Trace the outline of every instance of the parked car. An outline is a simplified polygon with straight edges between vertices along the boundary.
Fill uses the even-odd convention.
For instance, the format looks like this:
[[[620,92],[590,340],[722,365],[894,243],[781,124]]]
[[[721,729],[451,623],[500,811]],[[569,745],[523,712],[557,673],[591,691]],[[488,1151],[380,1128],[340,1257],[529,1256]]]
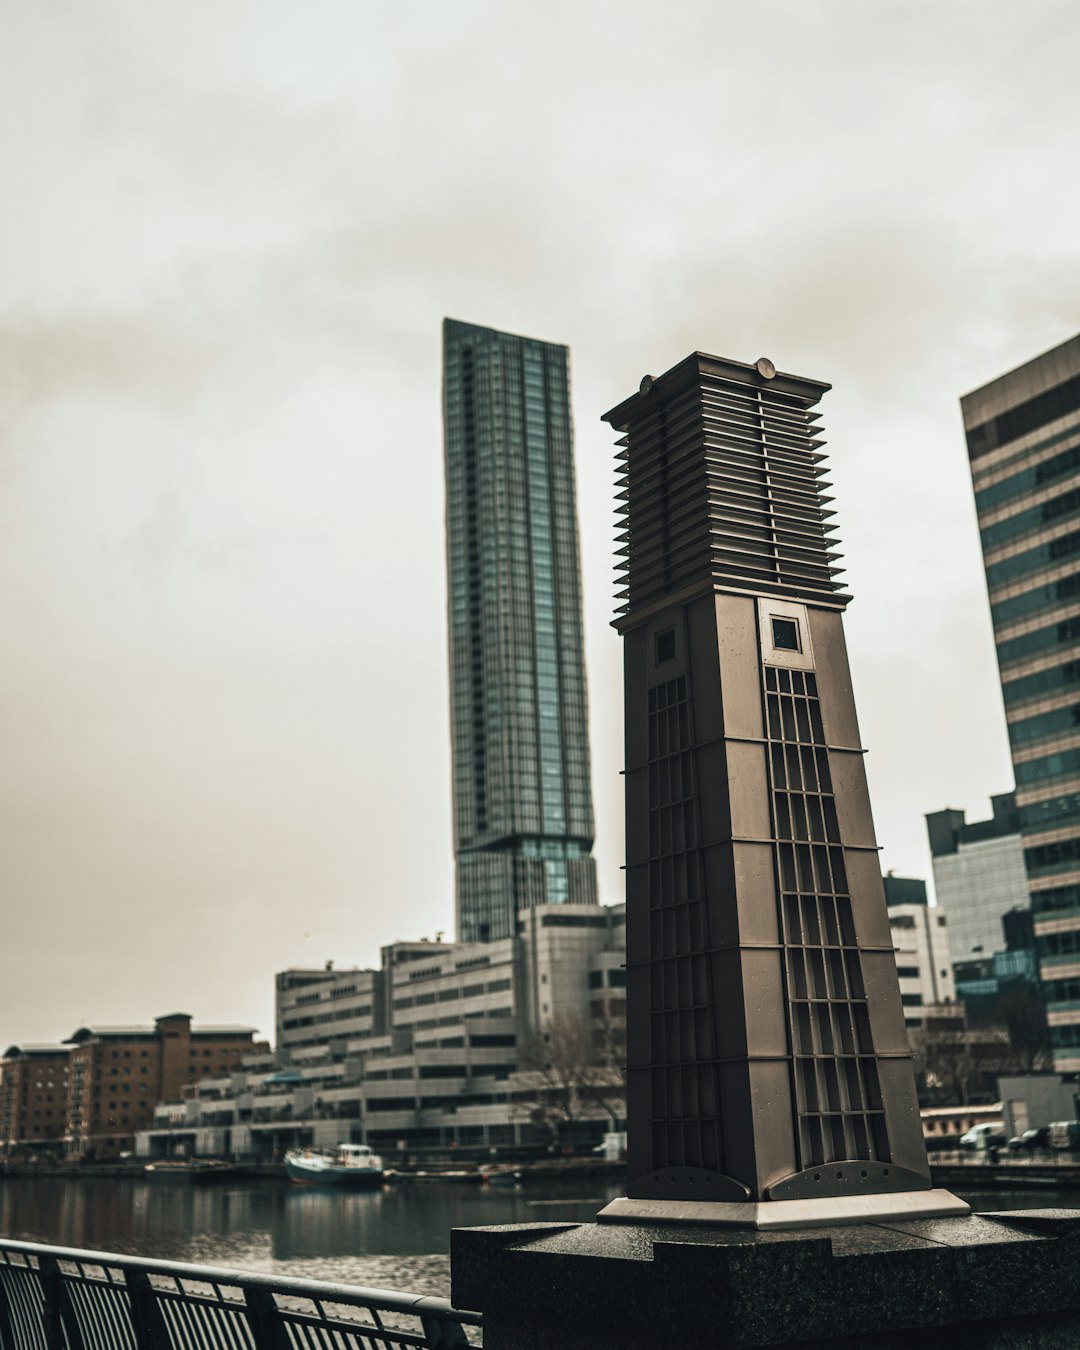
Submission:
[[[1027,1129],[1023,1133],[1008,1140],[1008,1149],[1013,1153],[1031,1152],[1048,1146],[1050,1129],[1049,1125]]]
[[[1061,1121],[1052,1123],[1049,1127],[1049,1143],[1052,1148],[1060,1150],[1071,1150],[1080,1149],[1080,1121]]]
[[[959,1143],[961,1149],[972,1150],[985,1150],[1005,1143],[1005,1136],[1003,1130],[1003,1122],[984,1122],[975,1126],[960,1138]]]

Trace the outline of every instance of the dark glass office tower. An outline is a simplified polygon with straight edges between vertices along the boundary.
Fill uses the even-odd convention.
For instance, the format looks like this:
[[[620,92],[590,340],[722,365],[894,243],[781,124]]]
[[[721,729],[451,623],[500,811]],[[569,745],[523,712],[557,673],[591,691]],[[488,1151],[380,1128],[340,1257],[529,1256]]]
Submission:
[[[596,903],[596,891],[579,566],[567,347],[449,320],[444,321],[444,418],[457,920],[461,941],[493,940],[513,934],[518,910],[546,903]]]
[[[1056,1071],[1080,1073],[1080,340],[1078,336],[961,399],[1016,785],[1016,801]]]

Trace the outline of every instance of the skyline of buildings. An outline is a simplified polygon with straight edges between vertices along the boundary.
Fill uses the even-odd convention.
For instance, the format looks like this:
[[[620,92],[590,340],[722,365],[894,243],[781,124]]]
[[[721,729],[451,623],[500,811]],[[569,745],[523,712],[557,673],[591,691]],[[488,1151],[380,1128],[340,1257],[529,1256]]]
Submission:
[[[448,319],[443,323],[443,388],[456,914],[458,939],[488,941],[512,936],[518,911],[535,905],[596,902],[597,892],[582,619],[581,586],[569,386],[569,356],[567,347]]]
[[[530,1070],[529,1048],[546,1035],[585,1034],[593,1043],[602,1072],[590,1078],[579,1061],[577,1086],[590,1100],[570,1136],[594,1142],[626,1109],[619,1072],[626,1019],[625,907],[572,905],[522,910],[514,938],[474,945],[423,939],[384,946],[374,968],[292,967],[275,975],[275,1047],[254,1040],[216,1049],[198,1032],[230,1030],[195,1026],[193,1044],[173,1045],[171,1075],[164,1080],[148,1037],[155,1027],[84,1028],[66,1043],[11,1045],[0,1058],[0,1159],[80,1153],[114,1158],[134,1131],[134,1149],[141,1158],[170,1156],[179,1145],[188,1154],[268,1160],[288,1146],[372,1140],[387,1153],[533,1148],[546,1142],[551,1123]],[[883,877],[905,1022],[913,1051],[924,1028],[964,1027],[965,1009],[949,999],[948,970],[938,967],[945,915],[926,906],[926,884],[914,878]],[[86,1088],[97,1090],[99,1112],[111,1112],[123,1133],[89,1121],[80,1142],[67,1126],[71,1115],[91,1098]],[[78,1070],[77,1103],[69,1094],[69,1071],[91,1053],[97,1057]],[[139,1124],[130,1117],[133,1092],[139,1101]],[[184,1030],[166,1017],[165,1032]]]
[[[333,1146],[344,1139],[366,1142],[384,1156],[450,1152],[461,1160],[470,1149],[486,1160],[492,1149],[542,1148],[550,1142],[594,1144],[622,1119],[621,1086],[615,1066],[625,1032],[624,907],[564,904],[527,907],[518,914],[513,936],[485,942],[397,942],[382,948],[377,969],[290,969],[276,975],[276,1018],[281,1037],[275,1059],[201,1081],[178,1100],[162,1104],[136,1142],[141,1157],[168,1156],[179,1143],[192,1152],[270,1159],[293,1145]],[[553,1040],[578,1099],[578,1115],[555,1133],[543,1086],[533,1077],[534,1045]],[[599,1080],[582,1056],[591,1046],[607,1070]]]
[[[1060,1072],[1080,1071],[1080,334],[962,397],[961,404],[1015,779],[1017,809],[1055,1065]]]
[[[466,827],[458,831],[459,929],[480,943],[520,941],[524,915],[556,905],[595,905],[595,865],[589,853],[592,822],[566,348],[449,320],[445,322],[447,529],[455,811]],[[1070,702],[1070,687],[1080,676],[1080,562],[1080,531],[1067,528],[1080,513],[1080,336],[963,400],[1019,791],[994,795],[991,819],[969,822],[963,811],[947,809],[926,814],[938,911],[927,905],[925,882],[889,875],[884,880],[907,1027],[916,1028],[921,1005],[946,1005],[970,991],[1019,975],[1030,954],[1020,941],[1006,943],[1002,923],[1028,902],[1025,862],[1035,869],[1034,924],[1058,1067],[1080,1067],[1080,792],[1060,790],[1080,786],[1080,703]],[[287,1057],[315,1045],[358,1043],[396,1020],[385,971],[362,971],[340,982],[330,963],[323,971],[288,971],[278,977],[276,1052]],[[798,528],[760,540],[730,511],[712,563],[724,576],[773,593],[773,620],[800,629],[801,613],[780,613],[793,583],[846,602],[832,576],[827,522],[818,535],[793,496]],[[59,1105],[48,1073],[38,1083],[33,1070],[73,1069],[79,1093],[99,1070],[94,1047],[156,1029],[91,1027],[79,1033],[86,1046],[17,1045],[0,1083],[0,1138],[25,1107],[47,1133]],[[74,1152],[90,1147],[90,1136],[123,1135],[145,1106],[125,1095],[122,1067],[113,1096],[90,1090],[63,1119]],[[674,628],[653,634],[656,669],[685,660]],[[547,1016],[547,1003],[533,990],[527,1022],[535,1031]],[[679,870],[678,851],[653,853],[649,866]],[[783,648],[772,643],[765,665],[783,665]],[[669,829],[684,805],[672,799]],[[520,773],[516,755],[536,751]],[[188,1064],[189,1077],[208,1066],[200,1060]],[[423,942],[396,946],[424,953]]]

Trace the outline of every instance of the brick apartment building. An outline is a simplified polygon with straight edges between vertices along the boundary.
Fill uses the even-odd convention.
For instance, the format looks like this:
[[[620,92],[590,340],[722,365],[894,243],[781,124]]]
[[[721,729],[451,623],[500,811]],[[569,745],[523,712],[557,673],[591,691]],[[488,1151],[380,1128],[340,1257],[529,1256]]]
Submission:
[[[66,1126],[69,1060],[69,1046],[61,1044],[26,1044],[8,1047],[0,1061],[0,1158],[8,1158],[20,1153],[33,1153],[60,1147]]]
[[[178,1013],[157,1018],[152,1026],[94,1026],[79,1028],[70,1039],[69,1081],[64,1150],[70,1155],[108,1159],[133,1148],[135,1132],[151,1124],[156,1103],[179,1098],[182,1088],[206,1076],[227,1074],[240,1067],[242,1057],[268,1049],[266,1042],[256,1042],[254,1028],[230,1025],[193,1027],[190,1015]]]
[[[150,1026],[89,1026],[80,1028],[63,1044],[11,1045],[0,1059],[0,1159],[35,1152],[63,1152],[78,1157],[109,1158],[133,1148],[135,1131],[150,1125],[157,1103],[178,1098],[185,1086],[206,1077],[226,1075],[240,1068],[244,1059],[269,1051],[268,1043],[256,1040],[254,1028],[232,1025],[192,1026],[190,1015],[177,1013],[159,1018]]]

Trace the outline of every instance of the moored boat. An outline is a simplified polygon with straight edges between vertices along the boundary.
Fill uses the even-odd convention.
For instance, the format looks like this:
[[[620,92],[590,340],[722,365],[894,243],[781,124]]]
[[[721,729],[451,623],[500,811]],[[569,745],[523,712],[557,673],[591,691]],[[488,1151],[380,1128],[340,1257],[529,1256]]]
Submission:
[[[521,1185],[523,1181],[523,1176],[521,1170],[510,1168],[490,1170],[482,1173],[482,1181],[485,1186],[498,1188],[507,1187],[515,1188]]]
[[[163,1159],[147,1164],[144,1169],[144,1175],[147,1180],[159,1180],[193,1183],[226,1181],[236,1179],[240,1174],[240,1168],[223,1160],[213,1159]]]
[[[375,1186],[382,1183],[384,1176],[383,1162],[368,1146],[342,1143],[334,1150],[327,1151],[308,1148],[291,1150],[285,1154],[284,1163],[287,1174],[291,1180],[303,1183],[339,1186]]]

